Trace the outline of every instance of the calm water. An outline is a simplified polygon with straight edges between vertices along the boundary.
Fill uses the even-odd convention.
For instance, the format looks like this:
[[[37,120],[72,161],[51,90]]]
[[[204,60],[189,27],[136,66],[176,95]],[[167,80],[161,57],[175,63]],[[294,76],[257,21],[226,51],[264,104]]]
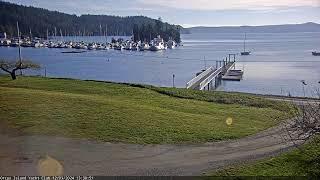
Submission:
[[[172,75],[175,74],[175,84],[179,87],[185,87],[186,82],[193,78],[197,72],[205,67],[215,66],[217,60],[222,60],[228,53],[239,53],[243,47],[243,34],[217,33],[219,34],[196,34],[182,35],[182,38],[184,46],[173,50],[169,50],[161,52],[136,52],[108,50],[109,51],[91,51],[80,54],[65,54],[61,53],[62,49],[48,49],[22,48],[22,54],[23,58],[30,59],[41,64],[47,71],[47,75],[53,77],[63,77],[112,81],[150,84],[158,86],[172,86]],[[244,69],[244,79],[239,82],[233,82],[227,81],[222,83],[218,90],[233,91],[267,94],[288,95],[303,96],[303,89],[300,81],[305,80],[308,84],[306,87],[306,92],[308,96],[313,96],[312,92],[320,87],[320,57],[316,57],[311,55],[312,50],[320,50],[320,33],[282,33],[248,34],[247,49],[252,51],[252,55],[244,57],[237,55],[237,69]],[[13,59],[17,58],[17,48],[7,47],[0,47],[0,58],[4,58]],[[73,40],[99,41],[104,41],[104,37],[87,37],[82,39],[77,38]],[[35,74],[40,74],[44,75],[44,70],[32,73]]]

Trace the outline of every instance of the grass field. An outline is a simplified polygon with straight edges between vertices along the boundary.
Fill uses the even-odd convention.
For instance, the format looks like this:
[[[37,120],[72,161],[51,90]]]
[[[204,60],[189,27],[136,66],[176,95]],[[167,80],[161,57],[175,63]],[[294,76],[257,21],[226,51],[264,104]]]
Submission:
[[[19,77],[13,82],[8,76],[0,76],[0,122],[25,134],[34,134],[86,138],[104,141],[116,142],[149,144],[184,143],[199,143],[238,138],[259,132],[278,123],[283,120],[291,117],[290,111],[295,108],[285,103],[267,100],[247,95],[217,92],[204,92],[189,90],[169,88],[158,88],[150,86],[134,85],[99,82],[64,79],[54,79],[34,77]],[[226,125],[226,118],[233,118],[232,125]]]
[[[218,176],[316,176],[320,177],[320,136],[317,136],[310,142],[299,149],[283,154],[282,155],[246,165],[238,166],[218,171],[209,175]]]

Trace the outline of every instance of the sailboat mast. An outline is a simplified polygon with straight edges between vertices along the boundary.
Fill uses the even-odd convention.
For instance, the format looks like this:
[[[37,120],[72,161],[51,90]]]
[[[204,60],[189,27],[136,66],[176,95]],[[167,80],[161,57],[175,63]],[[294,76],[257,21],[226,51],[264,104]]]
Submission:
[[[98,36],[102,36],[102,28],[101,23],[99,27],[100,29],[100,35]]]
[[[108,27],[106,23],[106,31],[105,33],[106,43],[108,42],[107,36],[108,38]]]
[[[61,41],[63,41],[63,36],[61,28],[60,31]]]
[[[32,33],[31,28],[29,28],[30,40],[31,42],[32,40]]]
[[[244,52],[246,52],[246,34],[245,32],[244,45]]]
[[[132,41],[135,41],[134,32],[132,28]]]

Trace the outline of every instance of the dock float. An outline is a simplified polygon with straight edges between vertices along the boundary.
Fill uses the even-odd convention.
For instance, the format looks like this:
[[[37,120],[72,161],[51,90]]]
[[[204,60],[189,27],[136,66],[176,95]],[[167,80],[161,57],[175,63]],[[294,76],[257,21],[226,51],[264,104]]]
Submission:
[[[242,80],[243,75],[243,71],[241,70],[229,70],[223,77],[222,75],[222,80],[238,81]]]

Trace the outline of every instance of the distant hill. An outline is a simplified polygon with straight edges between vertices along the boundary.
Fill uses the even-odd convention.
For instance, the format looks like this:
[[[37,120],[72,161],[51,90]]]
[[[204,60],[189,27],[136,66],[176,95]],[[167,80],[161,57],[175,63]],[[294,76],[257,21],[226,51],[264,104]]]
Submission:
[[[156,37],[156,35],[160,34],[166,38],[171,37],[180,43],[180,30],[181,26],[169,24],[156,19],[149,18],[144,16],[130,16],[126,17],[103,15],[83,15],[79,16],[48,10],[41,8],[29,7],[6,2],[0,1],[0,33],[5,32],[10,36],[17,36],[16,22],[19,21],[20,30],[23,35],[29,35],[31,30],[33,36],[42,37],[46,37],[48,29],[49,35],[53,35],[56,31],[57,36],[60,36],[60,30],[63,35],[104,35],[107,24],[108,28],[108,35],[131,35],[134,28],[136,29],[143,30],[145,35],[148,37]]]
[[[275,33],[284,32],[282,33],[289,32],[320,32],[320,24],[309,22],[308,23],[300,24],[294,24],[276,25],[256,26],[232,26],[212,27],[199,27],[185,28],[187,32],[194,33],[245,33],[243,32],[252,33]]]

